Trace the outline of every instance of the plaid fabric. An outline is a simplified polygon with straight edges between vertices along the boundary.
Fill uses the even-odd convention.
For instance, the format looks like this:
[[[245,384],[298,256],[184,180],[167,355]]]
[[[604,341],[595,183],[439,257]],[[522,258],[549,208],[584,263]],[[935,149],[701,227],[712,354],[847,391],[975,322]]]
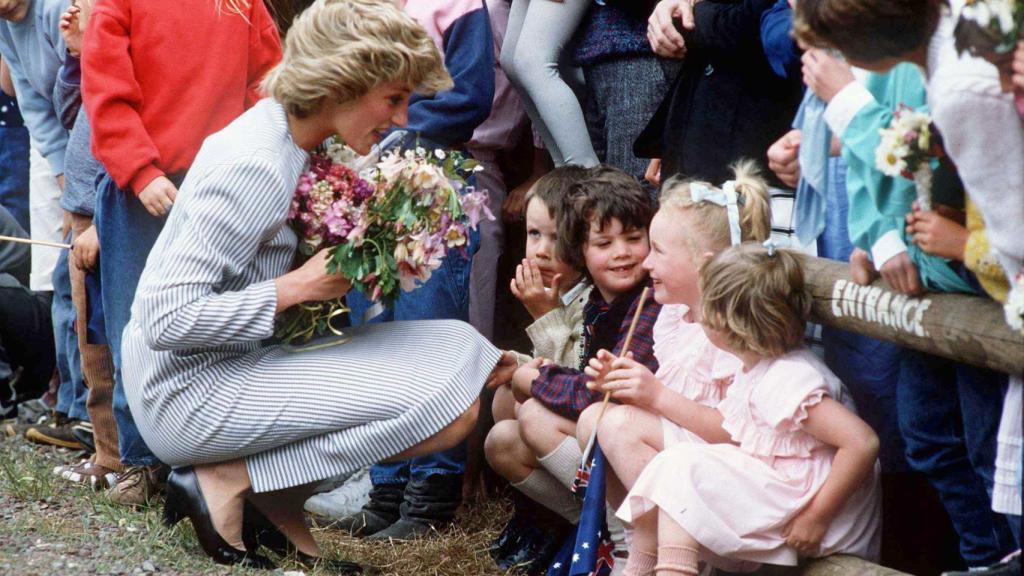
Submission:
[[[613,341],[612,353],[619,355],[637,307],[642,289],[650,283],[646,281],[630,293],[623,295],[610,305],[604,302],[599,290],[593,290],[585,307],[584,324],[585,344],[581,367],[602,348],[608,348]],[[551,364],[541,368],[540,373],[532,384],[531,395],[550,410],[575,421],[587,406],[601,399],[601,394],[587,389],[586,383],[590,380],[581,369],[574,369]],[[636,360],[656,373],[658,367],[653,348],[653,327],[661,308],[650,293],[639,318],[630,348]]]

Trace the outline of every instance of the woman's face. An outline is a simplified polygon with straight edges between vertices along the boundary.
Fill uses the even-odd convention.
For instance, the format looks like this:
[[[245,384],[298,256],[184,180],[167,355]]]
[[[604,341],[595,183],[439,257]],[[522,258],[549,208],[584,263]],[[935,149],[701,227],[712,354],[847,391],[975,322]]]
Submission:
[[[338,105],[330,115],[333,130],[347,145],[361,155],[368,155],[373,145],[381,140],[386,132],[394,126],[403,127],[407,122],[407,110],[412,90],[407,84],[397,81],[380,84],[356,100]]]

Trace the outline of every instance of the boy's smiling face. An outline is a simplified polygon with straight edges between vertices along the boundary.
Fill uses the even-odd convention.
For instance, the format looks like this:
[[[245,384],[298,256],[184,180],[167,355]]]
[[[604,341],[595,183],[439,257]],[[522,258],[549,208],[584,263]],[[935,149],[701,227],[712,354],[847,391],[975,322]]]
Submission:
[[[650,251],[646,229],[624,229],[622,223],[616,218],[612,218],[601,230],[600,223],[592,221],[584,251],[584,255],[588,271],[592,280],[606,302],[611,303],[619,296],[635,288],[646,278],[647,274],[641,265]]]
[[[19,22],[24,19],[28,11],[28,0],[0,0],[0,19],[15,22]]]

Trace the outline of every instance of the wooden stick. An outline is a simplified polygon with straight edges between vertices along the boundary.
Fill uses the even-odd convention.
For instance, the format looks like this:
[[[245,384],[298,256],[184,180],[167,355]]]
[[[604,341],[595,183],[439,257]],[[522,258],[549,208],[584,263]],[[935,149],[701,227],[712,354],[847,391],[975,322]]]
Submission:
[[[37,245],[49,247],[71,249],[71,244],[56,243],[40,240],[36,240],[23,238],[6,236],[0,235],[0,241],[8,241],[17,243]]]
[[[649,288],[645,287],[640,296],[638,305],[630,326],[627,335],[620,353],[620,357],[625,357],[629,350],[636,326],[641,315],[649,292]],[[606,410],[610,400],[611,395],[611,391],[606,391],[600,412],[594,428],[596,430]]]

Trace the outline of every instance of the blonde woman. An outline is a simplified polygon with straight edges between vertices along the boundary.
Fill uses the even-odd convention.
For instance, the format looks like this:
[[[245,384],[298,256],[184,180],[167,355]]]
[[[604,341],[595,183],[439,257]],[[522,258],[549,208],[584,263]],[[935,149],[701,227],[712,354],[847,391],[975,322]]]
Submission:
[[[275,314],[297,303],[341,297],[351,288],[348,279],[325,272],[324,252],[289,273],[297,240],[285,219],[299,175],[307,165],[310,150],[335,132],[359,153],[366,153],[392,125],[404,125],[409,94],[439,91],[452,85],[436,47],[422,28],[390,3],[320,0],[296,19],[286,41],[283,60],[263,82],[268,97],[204,143],[143,272],[123,343],[127,396],[143,437],[160,459],[176,468],[169,477],[165,519],[170,524],[188,515],[204,551],[217,562],[266,567],[271,563],[255,550],[260,543],[276,551],[294,551],[307,566],[323,562],[301,512],[310,484],[386,458],[405,458],[455,446],[474,425],[479,391],[500,354],[467,324],[453,320],[389,323],[354,329],[352,342],[344,346],[292,354],[260,342],[272,333]],[[257,538],[256,521],[269,519],[274,544]],[[359,572],[353,563],[332,560],[331,569],[345,573]]]

